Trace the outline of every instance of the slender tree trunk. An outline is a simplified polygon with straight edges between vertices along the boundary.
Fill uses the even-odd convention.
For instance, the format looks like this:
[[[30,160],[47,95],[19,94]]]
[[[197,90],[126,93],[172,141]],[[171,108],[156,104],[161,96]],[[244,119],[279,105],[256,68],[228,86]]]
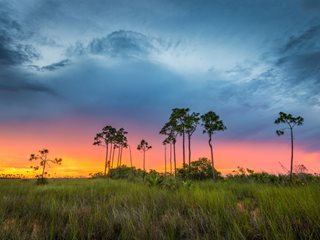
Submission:
[[[170,141],[170,172],[172,175],[172,144]]]
[[[174,145],[176,145],[174,141],[173,145],[173,149],[174,161],[174,174],[176,177],[176,146]]]
[[[191,163],[191,134],[188,134],[188,152],[189,150],[188,162],[189,166],[188,167],[189,174],[190,174],[190,170],[191,166],[190,167]]]
[[[131,149],[130,145],[128,145],[129,149],[130,159],[130,165],[132,169],[132,156]]]
[[[119,167],[120,161],[120,146],[118,149],[117,163],[117,167]]]
[[[120,168],[122,164],[122,155],[123,147],[121,145],[120,150]]]
[[[146,171],[145,168],[145,151],[143,151],[143,170]]]
[[[292,181],[293,167],[293,155],[294,145],[293,134],[293,130],[294,129],[290,128],[291,136],[291,158],[290,173],[290,181]]]
[[[183,168],[185,168],[185,163],[186,165],[185,158],[185,132],[184,129],[182,134],[183,140]]]
[[[104,176],[106,176],[106,172],[108,159],[108,147],[109,145],[106,141],[106,150],[105,163],[104,172]]]
[[[115,146],[113,146],[112,150],[111,148],[112,152],[112,162],[111,167],[113,170],[114,162],[114,156],[115,150]]]
[[[109,171],[110,169],[110,162],[112,155],[111,157],[112,153],[112,151],[113,145],[111,141],[110,145],[109,156],[109,158],[107,162],[107,166],[109,166]]]
[[[122,166],[123,153],[123,146],[121,149],[121,164]]]
[[[166,177],[167,169],[167,151],[166,151],[167,149],[166,145],[164,145],[165,149],[164,148],[165,152],[164,150],[164,155],[165,167],[164,174]]]
[[[43,161],[43,168],[42,175],[42,179],[44,179],[45,169],[46,165],[46,161]]]
[[[211,141],[212,143],[212,137],[210,133],[209,138],[209,143],[211,155],[211,159],[212,169],[213,170],[212,177],[214,181],[215,179],[215,170],[214,166],[213,151],[212,145]]]

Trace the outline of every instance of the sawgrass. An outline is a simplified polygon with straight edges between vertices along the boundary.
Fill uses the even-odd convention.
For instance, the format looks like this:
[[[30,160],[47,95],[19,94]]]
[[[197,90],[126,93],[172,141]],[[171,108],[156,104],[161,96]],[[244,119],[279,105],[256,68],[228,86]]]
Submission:
[[[125,180],[97,179],[60,179],[50,180],[48,185],[35,185],[33,180],[8,180],[0,180],[0,239],[320,239],[320,187],[314,183],[303,186],[279,186],[254,183],[220,182],[214,183],[210,181],[194,182],[188,187],[181,186],[177,190],[163,189],[156,186],[151,187],[142,182],[129,182]]]

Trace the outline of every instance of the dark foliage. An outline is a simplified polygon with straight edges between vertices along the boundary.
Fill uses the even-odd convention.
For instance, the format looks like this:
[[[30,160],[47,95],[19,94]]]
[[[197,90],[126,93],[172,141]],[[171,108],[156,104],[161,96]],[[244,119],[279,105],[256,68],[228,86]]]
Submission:
[[[185,164],[184,168],[180,168],[177,172],[177,176],[182,179],[201,180],[211,179],[213,174],[213,169],[209,159],[202,157],[204,158],[200,158],[196,161],[191,162],[190,167],[189,169],[189,164]],[[215,170],[215,175],[217,179],[221,179],[221,173]],[[189,170],[190,169],[190,173]]]
[[[38,185],[44,185],[48,184],[48,182],[47,178],[40,177],[39,176],[36,180],[35,184]]]
[[[108,173],[107,177],[114,179],[128,179],[133,180],[134,178],[137,179],[143,179],[143,178],[147,173],[144,171],[140,169],[136,169],[135,167],[128,167],[124,165],[121,166],[117,168],[111,169],[110,170]]]
[[[290,175],[282,174],[277,175],[264,172],[258,173],[254,172],[254,170],[249,169],[245,169],[241,167],[237,167],[239,168],[232,174],[226,176],[226,179],[231,181],[242,182],[252,182],[272,184],[281,185],[304,185],[310,183],[320,183],[320,176],[306,173],[302,172],[298,173],[293,173],[291,181],[290,179]]]

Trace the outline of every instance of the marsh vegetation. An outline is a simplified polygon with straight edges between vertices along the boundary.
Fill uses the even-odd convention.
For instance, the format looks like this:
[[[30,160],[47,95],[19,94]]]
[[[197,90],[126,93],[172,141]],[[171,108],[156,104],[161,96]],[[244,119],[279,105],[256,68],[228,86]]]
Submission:
[[[116,180],[103,177],[90,179],[50,179],[50,184],[35,186],[33,180],[0,180],[0,239],[319,239],[320,233],[320,209],[318,203],[320,196],[320,189],[317,183],[310,183],[304,186],[299,185],[291,186],[258,183],[253,181],[242,181],[222,180],[215,182],[211,180],[203,181],[194,181],[190,184],[168,177],[167,184],[172,187],[160,187],[138,179],[134,181],[121,179]],[[175,183],[176,187],[172,188]]]

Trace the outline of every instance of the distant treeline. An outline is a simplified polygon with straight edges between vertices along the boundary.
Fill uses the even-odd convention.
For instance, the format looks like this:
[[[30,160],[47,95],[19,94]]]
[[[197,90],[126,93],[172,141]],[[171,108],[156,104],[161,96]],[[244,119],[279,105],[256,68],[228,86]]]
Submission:
[[[215,168],[215,163],[213,155],[213,136],[217,133],[228,129],[218,115],[212,111],[202,114],[195,112],[191,112],[189,108],[173,108],[168,120],[158,132],[165,137],[162,143],[164,147],[164,176],[170,175],[184,177],[188,176],[189,179],[193,179],[193,168],[200,164],[201,167],[208,167],[208,169],[200,169],[214,180],[218,179],[220,176],[218,172]],[[127,138],[128,132],[123,128],[117,129],[110,125],[106,125],[94,137],[93,145],[101,146],[105,148],[105,162],[103,172],[98,174],[105,176],[112,174],[114,169],[121,169],[123,165],[123,150],[128,148],[130,156],[130,170],[134,169],[131,148]],[[273,122],[276,124],[284,124],[285,127],[275,131],[278,136],[284,135],[285,131],[289,130],[291,142],[291,152],[289,177],[291,181],[294,173],[293,155],[294,145],[294,137],[293,130],[295,126],[299,126],[304,123],[304,119],[300,116],[295,117],[291,114],[280,112],[278,118]],[[208,135],[208,143],[210,150],[210,160],[192,161],[192,136],[200,124],[202,128],[202,133]],[[63,158],[48,158],[49,150],[45,148],[40,150],[37,154],[31,154],[29,160],[39,162],[34,166],[30,166],[35,170],[41,170],[41,173],[36,176],[40,182],[46,182],[44,177],[50,176],[46,170],[50,165],[55,164],[61,165]],[[142,153],[143,170],[139,170],[145,175],[147,174],[146,167],[146,153],[153,148],[144,138],[140,141],[135,148]],[[182,168],[177,168],[176,144],[179,137],[182,142]],[[14,178],[10,174],[2,178]],[[188,150],[188,156],[186,159],[186,147]],[[16,176],[19,178],[23,176]]]

